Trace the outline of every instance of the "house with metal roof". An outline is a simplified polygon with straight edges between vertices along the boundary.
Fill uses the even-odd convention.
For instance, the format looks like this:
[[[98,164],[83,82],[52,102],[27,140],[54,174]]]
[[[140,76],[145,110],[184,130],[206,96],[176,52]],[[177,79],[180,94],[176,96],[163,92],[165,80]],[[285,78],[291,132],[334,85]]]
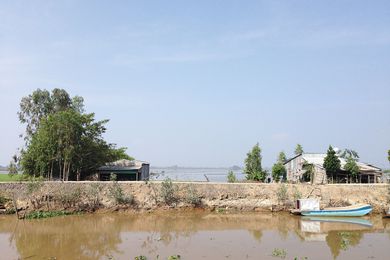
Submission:
[[[129,160],[123,159],[111,163],[107,163],[107,164],[98,168],[98,179],[104,181],[110,180],[111,174],[115,174],[118,181],[134,181],[149,180],[149,170],[150,166],[148,162],[141,161],[137,160]]]
[[[323,184],[328,183],[325,167],[324,169],[323,165],[326,154],[312,153],[304,153],[296,156],[284,162],[285,167],[287,172],[287,181],[295,183],[309,181],[314,184]],[[357,179],[358,183],[377,183],[383,181],[383,173],[382,169],[367,163],[359,162],[355,162],[359,168],[359,173]],[[344,169],[346,162],[345,158],[339,158],[341,165],[341,169],[339,173],[335,176],[334,182],[339,183],[347,183],[350,181],[350,177]]]

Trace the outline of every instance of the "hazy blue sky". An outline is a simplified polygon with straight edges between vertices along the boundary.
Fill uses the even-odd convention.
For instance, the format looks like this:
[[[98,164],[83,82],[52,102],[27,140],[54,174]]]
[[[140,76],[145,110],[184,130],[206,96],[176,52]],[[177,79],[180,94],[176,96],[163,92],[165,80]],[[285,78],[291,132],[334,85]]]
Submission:
[[[22,143],[18,136],[25,128],[18,123],[17,115],[19,100],[37,88],[64,88],[72,95],[84,96],[87,111],[96,113],[98,119],[110,118],[106,140],[129,148],[127,152],[139,159],[150,161],[152,165],[215,166],[242,165],[247,152],[257,141],[262,146],[263,164],[270,167],[282,149],[290,156],[297,143],[301,143],[307,152],[325,152],[329,144],[342,148],[350,148],[358,151],[362,160],[389,168],[386,156],[390,143],[390,1],[211,1],[29,1],[1,0],[0,5],[0,117],[1,121],[0,164],[8,164],[11,156]]]

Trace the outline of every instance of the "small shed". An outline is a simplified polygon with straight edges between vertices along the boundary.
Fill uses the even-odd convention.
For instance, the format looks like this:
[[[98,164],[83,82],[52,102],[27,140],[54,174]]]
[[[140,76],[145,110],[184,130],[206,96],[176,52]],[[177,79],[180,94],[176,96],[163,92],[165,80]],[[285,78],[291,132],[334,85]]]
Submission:
[[[98,179],[102,181],[106,181],[110,180],[110,175],[115,173],[118,181],[134,181],[149,180],[149,163],[143,161],[135,160],[129,160],[123,159],[111,163],[107,163],[107,164],[98,168]]]

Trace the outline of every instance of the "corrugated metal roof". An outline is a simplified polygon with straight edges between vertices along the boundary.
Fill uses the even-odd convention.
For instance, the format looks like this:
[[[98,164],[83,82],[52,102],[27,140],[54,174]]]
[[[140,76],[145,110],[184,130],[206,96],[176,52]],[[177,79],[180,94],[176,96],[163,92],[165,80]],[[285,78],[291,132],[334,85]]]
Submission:
[[[135,160],[129,160],[123,159],[114,162],[108,163],[104,166],[97,168],[100,170],[134,170],[141,169],[143,165],[149,165],[149,163],[143,161]]]
[[[317,165],[319,167],[323,168],[323,165],[326,154],[307,153],[303,153],[305,154],[302,154],[302,158],[308,163]],[[362,171],[381,171],[381,169],[372,165],[361,162],[356,162],[361,172]],[[341,168],[344,168],[346,161],[344,158],[339,158],[340,160]]]

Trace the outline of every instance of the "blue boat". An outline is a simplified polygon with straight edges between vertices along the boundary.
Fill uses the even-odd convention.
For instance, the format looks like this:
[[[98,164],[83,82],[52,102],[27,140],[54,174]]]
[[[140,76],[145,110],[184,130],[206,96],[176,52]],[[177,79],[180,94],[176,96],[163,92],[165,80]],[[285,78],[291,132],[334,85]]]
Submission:
[[[308,216],[321,216],[342,217],[356,217],[363,216],[371,212],[372,210],[372,206],[368,204],[359,204],[357,205],[356,205],[344,207],[324,208],[323,210],[310,210],[300,211],[301,215]]]

